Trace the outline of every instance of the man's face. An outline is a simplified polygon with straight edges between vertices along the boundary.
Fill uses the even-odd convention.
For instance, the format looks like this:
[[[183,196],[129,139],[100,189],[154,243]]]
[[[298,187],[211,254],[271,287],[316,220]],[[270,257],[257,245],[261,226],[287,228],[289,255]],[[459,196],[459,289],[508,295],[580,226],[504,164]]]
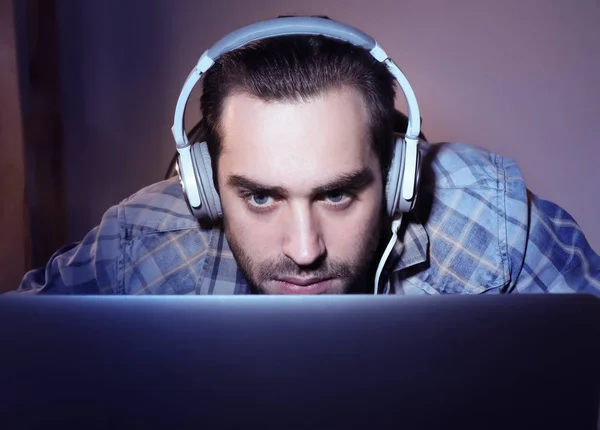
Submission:
[[[370,271],[379,238],[382,204],[382,177],[379,162],[371,147],[368,131],[368,114],[362,98],[358,93],[345,89],[332,91],[306,102],[265,102],[246,94],[233,94],[226,99],[221,120],[222,149],[218,163],[219,190],[223,207],[225,233],[235,258],[250,285],[256,292],[270,294],[306,294],[363,292],[362,288],[373,283],[366,276]]]

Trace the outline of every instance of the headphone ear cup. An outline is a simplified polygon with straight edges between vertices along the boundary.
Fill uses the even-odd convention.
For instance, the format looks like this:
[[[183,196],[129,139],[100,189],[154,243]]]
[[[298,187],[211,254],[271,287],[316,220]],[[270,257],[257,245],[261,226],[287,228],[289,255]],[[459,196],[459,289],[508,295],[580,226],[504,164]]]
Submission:
[[[198,189],[202,203],[200,210],[194,211],[197,218],[207,218],[212,221],[216,221],[222,217],[222,209],[220,199],[214,185],[211,159],[206,142],[197,143],[192,146],[192,157],[195,176],[198,182]]]
[[[408,213],[414,208],[417,197],[418,186],[420,178],[421,160],[421,155],[419,149],[416,150],[416,158],[407,159],[407,143],[402,134],[396,134],[395,146],[386,185],[386,197],[387,213],[390,218],[394,218],[397,213]],[[402,196],[402,188],[405,182],[414,190],[412,198],[409,201]],[[414,177],[409,173],[413,170],[409,168],[407,173],[407,163],[414,164]]]
[[[406,142],[404,140],[403,136],[396,134],[395,139],[393,157],[387,177],[386,190],[385,188],[387,213],[390,218],[400,211],[400,206],[402,183],[403,174],[404,174]]]
[[[177,159],[176,166],[180,183],[181,184],[184,196],[190,210],[195,218],[204,218],[208,216],[205,212],[205,206],[198,188],[199,184],[196,176],[192,150],[193,146],[188,148],[189,152],[187,154],[184,152],[179,152]]]

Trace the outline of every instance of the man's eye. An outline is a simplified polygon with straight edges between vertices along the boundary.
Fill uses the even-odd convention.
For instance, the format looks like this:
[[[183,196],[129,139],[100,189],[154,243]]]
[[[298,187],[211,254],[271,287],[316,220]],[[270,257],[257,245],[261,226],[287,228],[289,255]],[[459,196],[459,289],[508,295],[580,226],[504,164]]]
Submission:
[[[249,199],[250,203],[256,206],[267,206],[273,203],[273,198],[270,196],[266,194],[250,194]]]
[[[349,196],[347,193],[340,191],[333,191],[326,193],[324,197],[329,202],[334,204],[338,204],[344,202],[347,198],[348,200]]]

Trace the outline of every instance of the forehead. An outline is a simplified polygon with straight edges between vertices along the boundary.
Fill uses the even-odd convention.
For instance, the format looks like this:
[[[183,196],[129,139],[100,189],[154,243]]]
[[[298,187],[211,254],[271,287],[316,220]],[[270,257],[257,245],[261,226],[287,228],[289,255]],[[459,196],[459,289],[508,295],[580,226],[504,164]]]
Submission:
[[[222,148],[219,160],[219,175],[243,175],[268,185],[281,186],[299,190],[316,185],[332,177],[367,166],[375,167],[377,161],[371,147],[368,126],[368,115],[362,95],[349,89],[341,89],[307,100],[276,102],[267,102],[246,94],[235,94],[228,97],[224,104],[221,120]]]

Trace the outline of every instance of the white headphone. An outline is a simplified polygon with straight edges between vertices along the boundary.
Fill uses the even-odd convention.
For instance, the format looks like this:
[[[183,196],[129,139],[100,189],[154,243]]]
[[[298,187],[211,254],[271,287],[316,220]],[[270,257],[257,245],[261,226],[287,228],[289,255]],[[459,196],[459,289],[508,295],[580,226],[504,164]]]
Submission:
[[[319,35],[344,41],[365,49],[378,61],[384,63],[399,84],[405,96],[408,108],[408,125],[405,135],[396,136],[395,148],[386,186],[386,197],[387,213],[391,217],[399,213],[409,212],[415,205],[419,176],[420,160],[418,142],[420,131],[420,116],[417,101],[411,86],[405,76],[373,38],[355,28],[324,17],[282,17],[252,24],[237,30],[222,38],[211,48],[204,52],[186,80],[177,102],[172,130],[178,153],[178,168],[183,188],[190,207],[195,217],[202,219],[218,220],[222,215],[221,201],[214,185],[211,161],[206,142],[202,142],[190,144],[184,126],[184,114],[187,102],[194,87],[201,77],[221,55],[257,40],[288,35]]]

